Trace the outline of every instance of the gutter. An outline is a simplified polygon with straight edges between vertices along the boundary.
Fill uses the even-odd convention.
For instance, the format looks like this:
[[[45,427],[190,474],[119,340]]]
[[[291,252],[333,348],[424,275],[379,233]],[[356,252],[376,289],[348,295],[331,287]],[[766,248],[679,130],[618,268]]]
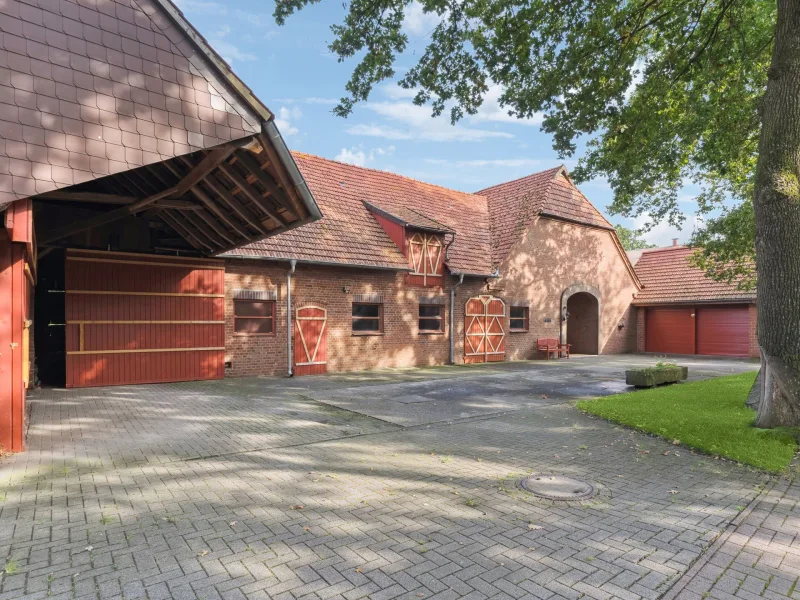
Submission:
[[[330,266],[371,270],[377,270],[407,272],[411,272],[411,268],[407,267],[394,267],[349,263],[343,263],[331,261],[319,261],[268,256],[258,256],[235,254],[226,253],[218,258],[226,259],[251,260],[278,262],[287,262],[291,263],[293,261],[299,264],[318,266]]]
[[[295,260],[290,260],[290,269],[287,274],[287,293],[286,297],[287,301],[287,361],[288,377],[293,377],[292,344],[292,276],[295,272],[297,264]]]
[[[463,284],[465,274],[460,274],[458,283],[451,287],[450,294],[450,306],[449,325],[450,329],[449,334],[449,364],[455,364],[454,355],[454,318],[455,292],[456,288]]]
[[[273,120],[270,120],[262,124],[263,131],[270,141],[282,162],[288,173],[296,190],[302,199],[312,218],[315,220],[322,218],[322,214],[294,160]]]

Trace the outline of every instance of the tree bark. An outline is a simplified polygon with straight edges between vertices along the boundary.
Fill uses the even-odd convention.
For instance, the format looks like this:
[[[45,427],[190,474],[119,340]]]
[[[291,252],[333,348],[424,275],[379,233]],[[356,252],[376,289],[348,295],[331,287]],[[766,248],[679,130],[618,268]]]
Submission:
[[[800,426],[800,0],[778,0],[776,35],[766,92],[761,105],[762,127],[754,193],[758,312],[758,337],[764,365],[762,396],[756,421],[758,427]]]

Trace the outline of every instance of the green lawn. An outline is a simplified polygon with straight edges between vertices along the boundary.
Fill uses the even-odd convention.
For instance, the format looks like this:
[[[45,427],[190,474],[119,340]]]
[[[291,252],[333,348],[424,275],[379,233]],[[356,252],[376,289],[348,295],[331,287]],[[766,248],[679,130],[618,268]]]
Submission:
[[[672,440],[679,440],[683,444],[711,454],[725,457],[769,471],[782,471],[787,467],[797,448],[796,438],[790,432],[765,430],[752,427],[755,413],[744,404],[756,376],[754,372],[696,382],[678,384],[578,402],[578,408],[594,415]]]

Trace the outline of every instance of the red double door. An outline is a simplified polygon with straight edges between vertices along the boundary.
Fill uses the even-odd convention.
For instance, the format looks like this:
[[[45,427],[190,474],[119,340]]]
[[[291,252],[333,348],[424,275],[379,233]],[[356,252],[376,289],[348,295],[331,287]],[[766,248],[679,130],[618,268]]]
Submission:
[[[505,358],[505,304],[501,299],[487,295],[482,295],[468,300],[465,306],[465,336],[464,357],[465,363],[502,362]]]
[[[725,305],[702,307],[664,307],[648,308],[646,314],[645,332],[647,352],[671,354],[691,354],[747,357],[749,353],[749,305]]]

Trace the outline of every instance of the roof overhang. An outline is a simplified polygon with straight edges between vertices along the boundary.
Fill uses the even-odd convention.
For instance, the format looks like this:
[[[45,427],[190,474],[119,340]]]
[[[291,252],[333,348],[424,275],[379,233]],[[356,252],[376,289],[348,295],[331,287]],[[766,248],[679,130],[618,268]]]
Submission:
[[[435,233],[456,235],[453,230],[437,222],[431,218],[415,210],[406,208],[402,211],[393,210],[377,206],[369,201],[363,200],[364,205],[372,212],[392,221],[406,228]],[[409,213],[413,214],[415,218],[409,219]]]
[[[276,128],[269,122],[263,132],[213,147],[36,196],[34,200],[47,203],[71,202],[96,207],[104,205],[108,210],[92,212],[89,218],[48,229],[40,240],[40,245],[69,245],[69,237],[131,216],[160,221],[200,253],[213,256],[295,228],[319,218],[321,213]]]
[[[729,298],[727,299],[709,299],[699,300],[683,299],[671,301],[665,300],[647,300],[641,301],[633,300],[632,305],[639,307],[679,306],[708,305],[750,304],[754,304],[757,302],[756,298]]]

